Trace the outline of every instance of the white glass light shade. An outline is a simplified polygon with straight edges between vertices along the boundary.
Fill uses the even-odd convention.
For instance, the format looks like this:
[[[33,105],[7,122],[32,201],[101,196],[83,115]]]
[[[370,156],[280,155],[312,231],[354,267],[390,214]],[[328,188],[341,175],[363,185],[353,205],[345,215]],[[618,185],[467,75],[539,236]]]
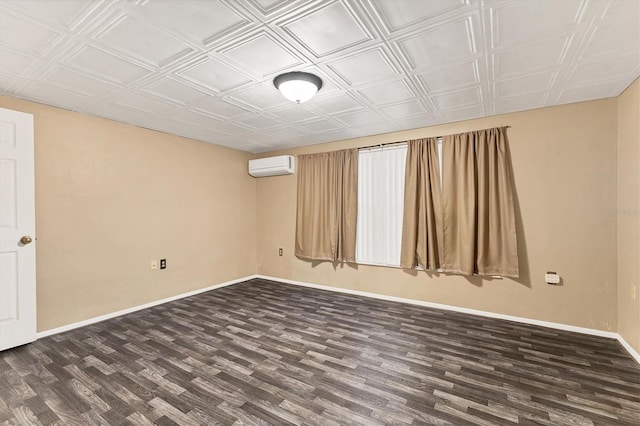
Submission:
[[[280,84],[279,90],[285,98],[294,102],[301,103],[310,99],[317,93],[318,89],[313,83],[307,81],[297,80],[290,80]]]
[[[274,85],[281,93],[287,99],[297,103],[301,103],[309,100],[315,95],[322,86],[322,80],[317,76],[313,74],[302,72],[290,72],[277,76],[274,80]]]

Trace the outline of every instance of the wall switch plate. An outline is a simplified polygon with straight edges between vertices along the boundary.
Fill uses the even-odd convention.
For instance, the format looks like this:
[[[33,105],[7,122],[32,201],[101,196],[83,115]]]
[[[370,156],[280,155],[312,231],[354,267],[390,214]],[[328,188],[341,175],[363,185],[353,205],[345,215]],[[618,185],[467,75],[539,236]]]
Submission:
[[[283,248],[279,248],[278,252],[279,256],[283,256]]]
[[[560,283],[560,277],[557,273],[553,272],[547,272],[545,275],[545,280],[547,284],[551,284],[556,285]]]
[[[156,260],[152,260],[151,263],[151,270],[157,270],[158,268],[158,261]]]
[[[166,269],[166,259],[160,259],[160,268],[161,270]]]

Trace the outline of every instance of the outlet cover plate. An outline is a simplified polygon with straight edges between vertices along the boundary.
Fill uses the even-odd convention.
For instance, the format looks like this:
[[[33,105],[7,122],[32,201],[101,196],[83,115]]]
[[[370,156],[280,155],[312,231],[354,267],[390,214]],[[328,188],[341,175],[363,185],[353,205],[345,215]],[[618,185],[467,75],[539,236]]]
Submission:
[[[554,272],[547,272],[545,275],[545,279],[546,283],[556,285],[560,283],[560,276]]]

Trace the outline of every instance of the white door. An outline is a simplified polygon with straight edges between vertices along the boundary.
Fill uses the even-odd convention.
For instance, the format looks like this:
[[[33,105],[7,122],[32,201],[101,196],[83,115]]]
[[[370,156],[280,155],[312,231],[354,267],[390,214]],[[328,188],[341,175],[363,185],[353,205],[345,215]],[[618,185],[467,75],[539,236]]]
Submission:
[[[36,318],[35,223],[33,116],[25,113],[0,108],[0,351],[34,341],[36,337]]]

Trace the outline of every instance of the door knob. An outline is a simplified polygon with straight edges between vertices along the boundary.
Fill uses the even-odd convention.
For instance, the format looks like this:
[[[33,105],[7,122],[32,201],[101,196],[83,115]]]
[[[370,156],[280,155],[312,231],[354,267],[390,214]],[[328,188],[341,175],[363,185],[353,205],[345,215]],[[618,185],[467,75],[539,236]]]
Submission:
[[[32,238],[29,236],[23,236],[20,240],[21,243],[25,245],[26,245],[32,242]]]

